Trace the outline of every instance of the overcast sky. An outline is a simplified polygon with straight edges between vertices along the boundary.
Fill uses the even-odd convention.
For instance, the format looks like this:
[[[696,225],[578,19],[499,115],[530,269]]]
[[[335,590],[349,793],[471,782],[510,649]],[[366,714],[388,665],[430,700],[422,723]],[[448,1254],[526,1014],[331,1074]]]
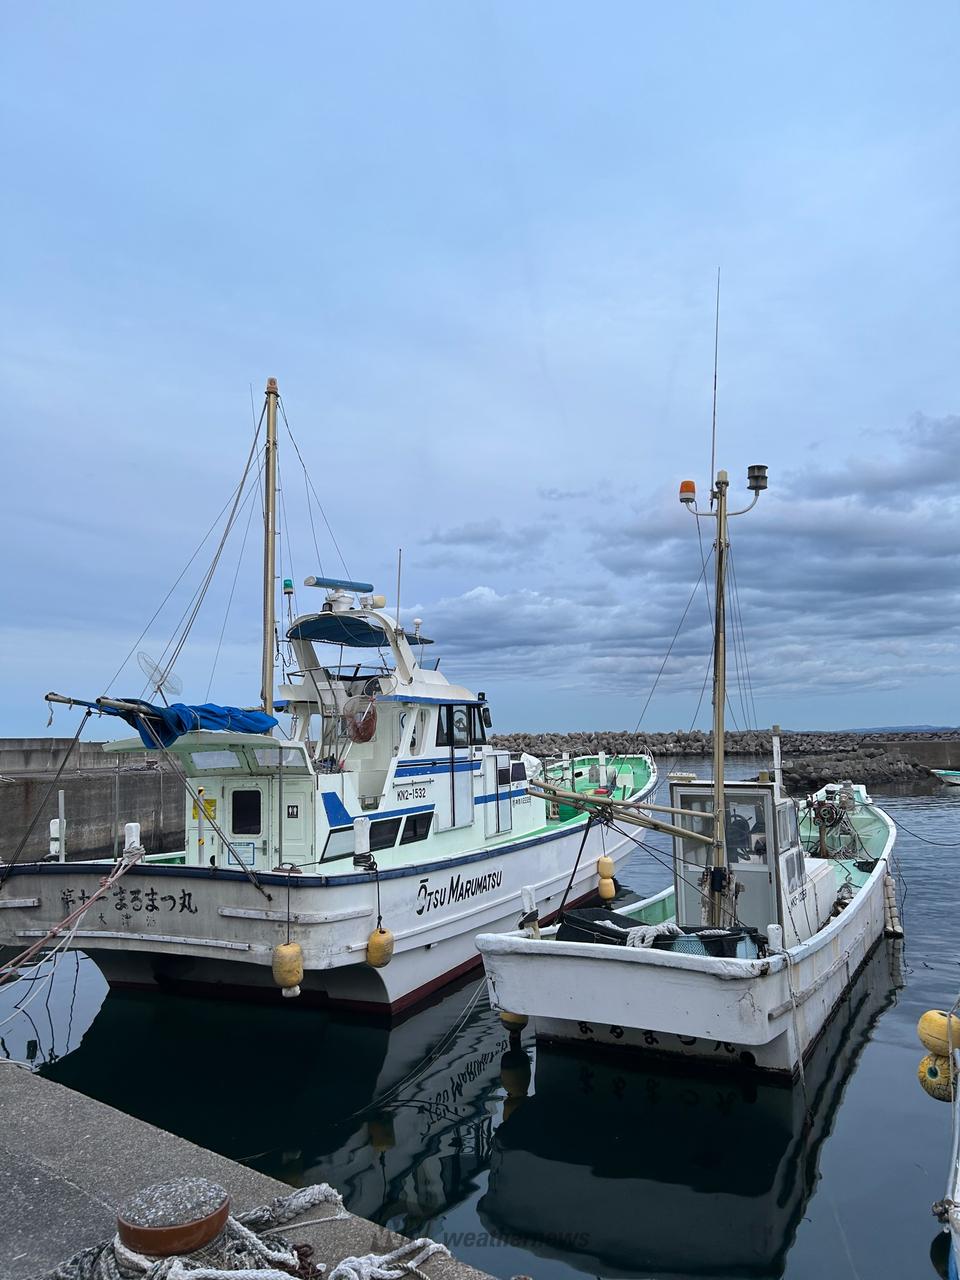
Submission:
[[[717,456],[740,503],[748,463],[768,464],[771,490],[731,530],[746,659],[730,695],[737,721],[799,728],[958,722],[960,595],[960,99],[956,89],[960,11],[955,4],[368,3],[40,3],[3,8],[2,39],[4,489],[2,734],[72,733],[77,713],[61,712],[47,731],[44,692],[101,693],[238,482],[268,374],[278,377],[287,414],[349,571],[393,597],[397,547],[404,547],[403,616],[421,616],[448,675],[488,692],[499,729],[633,728],[702,568],[696,523],[676,502],[677,483],[688,475],[708,490],[716,269],[722,268]],[[248,704],[259,696],[259,534],[254,519],[209,696]],[[696,598],[642,722],[651,729],[707,725],[708,610]],[[246,510],[180,661],[185,700],[204,701],[240,551]],[[319,572],[299,463],[282,435],[287,573]],[[214,549],[209,540],[139,647],[161,653]],[[323,569],[343,568],[323,520],[313,512]],[[132,661],[111,690],[139,694],[143,678]]]

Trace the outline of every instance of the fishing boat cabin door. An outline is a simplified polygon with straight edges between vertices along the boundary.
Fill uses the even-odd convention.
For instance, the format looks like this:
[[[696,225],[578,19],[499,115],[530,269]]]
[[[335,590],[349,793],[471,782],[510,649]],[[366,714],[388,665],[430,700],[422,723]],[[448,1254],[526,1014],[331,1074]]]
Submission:
[[[738,881],[737,914],[739,923],[765,931],[770,923],[780,923],[776,834],[777,806],[774,784],[728,782],[725,787],[724,820],[724,839],[727,864]],[[704,881],[705,870],[713,861],[713,848],[697,840],[674,838],[674,868],[678,922],[681,926],[696,927],[706,923],[707,886]],[[712,784],[684,782],[671,785],[671,808],[688,811],[677,818],[678,825],[706,836],[713,835],[714,794]]]

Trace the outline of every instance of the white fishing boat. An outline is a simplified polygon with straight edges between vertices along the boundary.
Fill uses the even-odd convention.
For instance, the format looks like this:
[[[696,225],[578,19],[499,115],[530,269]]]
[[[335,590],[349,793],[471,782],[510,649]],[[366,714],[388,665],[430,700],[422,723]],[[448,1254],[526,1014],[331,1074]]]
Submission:
[[[940,769],[935,769],[931,772],[942,782],[949,785],[960,786],[960,770]]]
[[[558,805],[532,789],[541,762],[499,750],[486,740],[492,716],[485,695],[452,682],[435,666],[422,665],[425,645],[418,618],[410,636],[371,584],[316,576],[305,583],[322,594],[318,610],[289,618],[284,637],[276,634],[276,380],[266,388],[264,466],[264,563],[262,687],[259,709],[156,704],[107,696],[89,701],[49,693],[49,702],[85,706],[87,714],[119,715],[138,729],[138,737],[107,744],[111,753],[155,751],[182,777],[187,841],[175,854],[141,849],[136,813],[128,813],[126,849],[119,863],[104,859],[30,862],[0,867],[0,946],[31,950],[65,940],[91,954],[112,984],[165,983],[229,994],[298,994],[372,1010],[403,1009],[478,963],[475,934],[515,927],[524,886],[532,886],[545,911],[594,895],[601,853],[618,865],[630,850],[629,840],[598,829],[577,806]],[[595,791],[631,802],[656,786],[656,768],[648,755],[561,762],[549,769],[576,794]],[[294,656],[293,668],[275,696],[274,663],[284,639]],[[372,667],[342,657],[353,649],[376,657]],[[288,718],[288,733],[274,737],[277,715]],[[165,670],[154,684],[163,696]]]
[[[548,782],[533,784],[540,793],[575,804],[620,835],[633,825],[673,837],[673,883],[660,893],[618,911],[587,909],[567,911],[558,925],[541,929],[534,912],[521,930],[478,938],[493,1005],[515,1018],[532,1019],[537,1036],[722,1062],[793,1076],[885,929],[900,931],[889,861],[895,838],[894,824],[860,786],[845,780],[797,803],[783,793],[776,742],[774,775],[755,782],[728,782],[724,778],[725,634],[725,581],[728,550],[727,474],[717,474],[709,512],[697,512],[692,481],[681,485],[681,499],[702,519],[716,520],[713,779],[672,778],[668,806],[619,802],[613,797],[572,797]],[[766,485],[766,467],[750,467],[748,483],[754,495],[749,511]]]

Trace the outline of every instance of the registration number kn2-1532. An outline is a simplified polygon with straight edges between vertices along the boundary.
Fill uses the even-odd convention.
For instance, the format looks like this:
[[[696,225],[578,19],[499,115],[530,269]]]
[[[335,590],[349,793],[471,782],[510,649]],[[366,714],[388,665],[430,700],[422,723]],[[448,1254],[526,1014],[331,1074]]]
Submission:
[[[416,786],[396,787],[394,797],[397,802],[404,802],[414,800],[427,799],[427,788],[421,784]]]

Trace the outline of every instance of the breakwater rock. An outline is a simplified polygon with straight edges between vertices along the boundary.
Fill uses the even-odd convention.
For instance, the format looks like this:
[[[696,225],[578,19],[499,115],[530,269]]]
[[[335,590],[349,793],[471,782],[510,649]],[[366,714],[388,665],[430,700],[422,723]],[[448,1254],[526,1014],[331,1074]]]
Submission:
[[[930,777],[932,767],[959,767],[953,762],[960,759],[960,728],[910,736],[900,732],[781,732],[785,785],[795,794],[819,788],[826,782],[848,778],[868,784],[918,781]],[[630,733],[623,730],[566,733],[519,733],[496,735],[491,741],[500,748],[544,758],[557,757],[566,752],[573,756],[606,752],[609,756],[648,753],[656,758],[663,774],[685,759],[707,757],[713,752],[712,734],[704,732]],[[760,768],[770,764],[772,753],[771,732],[767,731],[730,732],[726,737],[726,755],[757,758]]]
[[[848,778],[869,787],[893,782],[912,783],[931,778],[931,769],[918,761],[879,747],[868,747],[853,755],[822,755],[793,759],[784,759],[783,778],[786,790],[795,796],[814,791],[828,783]]]
[[[553,756],[567,752],[571,755],[592,754],[602,751],[612,754],[634,754],[647,751],[657,757],[705,756],[712,752],[713,734],[694,730],[660,733],[616,731],[557,733],[514,733],[493,736],[492,743],[502,749],[525,751],[538,757]],[[845,731],[797,732],[784,731],[780,734],[783,757],[810,756],[840,757],[881,753],[907,741],[905,733],[861,733]],[[726,755],[769,756],[772,751],[770,730],[729,732],[726,736]],[[960,728],[911,738],[909,742],[952,743],[960,749]]]

